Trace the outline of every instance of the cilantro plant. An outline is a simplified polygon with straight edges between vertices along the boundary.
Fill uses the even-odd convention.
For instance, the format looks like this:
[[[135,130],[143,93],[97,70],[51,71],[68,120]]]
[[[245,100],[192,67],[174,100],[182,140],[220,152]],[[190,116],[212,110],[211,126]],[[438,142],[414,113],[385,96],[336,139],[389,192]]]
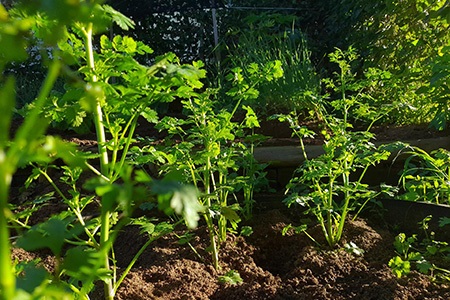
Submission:
[[[323,120],[325,125],[323,132],[325,139],[323,147],[325,153],[316,158],[309,158],[304,145],[303,139],[314,136],[314,132],[300,126],[295,115],[288,115],[276,116],[282,121],[288,121],[295,134],[299,139],[305,161],[296,171],[295,175],[287,186],[288,197],[285,202],[290,206],[295,203],[307,207],[308,211],[315,215],[321,227],[327,243],[330,247],[334,247],[341,239],[345,223],[349,213],[355,210],[355,217],[368,201],[381,193],[372,189],[363,180],[365,175],[370,166],[373,166],[389,157],[390,153],[388,146],[377,147],[373,143],[374,135],[369,131],[374,122],[389,110],[376,112],[370,106],[364,105],[362,100],[365,83],[355,79],[355,75],[351,73],[351,62],[355,60],[357,56],[353,48],[345,52],[338,49],[330,55],[330,61],[338,64],[339,71],[336,75],[336,79],[324,79],[326,86],[337,94],[337,99],[328,103],[332,111],[327,111],[327,103],[322,102],[317,111],[322,111]],[[365,131],[355,131],[350,122],[350,115],[355,116],[362,115],[371,116],[370,122]]]
[[[80,67],[74,75],[76,79],[73,86],[68,87],[66,94],[53,105],[77,105],[85,115],[92,115],[97,137],[98,146],[99,170],[89,163],[89,168],[96,176],[86,184],[86,188],[93,191],[100,198],[101,208],[97,226],[84,224],[88,247],[82,245],[77,248],[81,252],[94,251],[95,257],[102,260],[99,270],[104,270],[105,274],[97,274],[97,278],[102,279],[105,284],[105,299],[113,299],[118,287],[127,273],[117,280],[115,262],[112,258],[114,240],[121,227],[127,224],[134,208],[143,202],[151,199],[151,194],[158,193],[160,208],[167,212],[174,211],[183,216],[189,228],[197,225],[197,213],[201,208],[196,199],[196,191],[192,188],[165,182],[154,181],[143,172],[134,172],[127,160],[130,146],[134,141],[134,132],[140,115],[152,123],[157,120],[156,112],[151,109],[151,105],[159,101],[170,101],[175,97],[189,97],[194,89],[203,86],[199,80],[204,76],[204,71],[199,70],[200,64],[181,66],[173,53],[158,57],[151,66],[142,65],[133,56],[140,54],[149,54],[153,51],[147,46],[128,37],[117,36],[110,40],[105,36],[100,37],[100,46],[97,53],[93,41],[95,30],[94,22],[78,23],[67,35],[68,41],[58,43],[60,49]],[[78,201],[79,192],[75,189],[71,194],[72,198],[67,198],[59,191],[60,195],[78,217],[78,221],[83,224],[81,211],[90,200]],[[84,292],[84,287],[92,285],[89,278],[87,283],[75,272],[69,273],[84,284],[79,291]],[[116,12],[113,17],[128,20]],[[159,232],[152,230],[150,236],[158,236]],[[66,174],[69,178],[73,178],[72,174]],[[124,21],[120,24],[130,24]]]
[[[422,273],[431,276],[432,280],[450,281],[450,269],[443,267],[448,261],[448,257],[450,250],[449,242],[438,240],[435,233],[429,230],[428,224],[433,216],[428,216],[418,224],[423,229],[425,238],[420,241],[416,233],[408,237],[403,233],[399,233],[395,238],[394,245],[396,256],[391,259],[388,264],[394,274],[399,278],[408,275],[413,268]],[[441,218],[439,222],[440,227],[448,226],[449,222],[448,218]]]

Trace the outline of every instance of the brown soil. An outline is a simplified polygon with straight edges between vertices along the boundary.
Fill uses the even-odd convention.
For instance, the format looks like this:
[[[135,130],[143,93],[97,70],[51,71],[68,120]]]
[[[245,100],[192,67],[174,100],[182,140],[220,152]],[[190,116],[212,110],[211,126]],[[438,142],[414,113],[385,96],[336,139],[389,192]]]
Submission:
[[[406,299],[450,299],[450,287],[445,284],[432,283],[429,277],[413,271],[408,277],[397,279],[386,264],[394,254],[393,243],[394,237],[388,230],[369,226],[366,220],[360,219],[348,223],[341,244],[352,241],[360,248],[364,250],[364,254],[360,256],[348,253],[342,249],[328,250],[320,250],[306,235],[290,232],[284,236],[280,232],[286,225],[295,221],[289,213],[278,210],[272,210],[254,216],[253,220],[247,224],[252,226],[254,233],[248,237],[229,234],[226,242],[221,245],[220,259],[222,267],[222,271],[216,271],[212,268],[208,253],[205,252],[208,236],[204,226],[200,226],[195,232],[195,237],[191,242],[201,256],[201,260],[187,245],[180,245],[175,235],[170,234],[154,242],[142,255],[124,281],[117,294],[117,299],[253,299]],[[146,241],[146,237],[139,234],[137,228],[129,227],[117,239],[115,250],[119,272],[124,269],[138,250]],[[42,263],[51,271],[53,262],[52,257],[45,253],[28,253],[20,249],[14,249],[14,256],[21,260],[27,260],[39,256],[43,257]],[[236,285],[219,283],[218,277],[230,270],[237,270],[244,281]],[[318,227],[313,227],[309,231],[321,244],[325,244]],[[103,299],[100,287],[91,295],[91,299]]]
[[[247,238],[229,234],[226,242],[221,245],[220,258],[222,269],[218,272],[211,266],[209,254],[204,250],[208,245],[208,232],[203,225],[195,230],[195,238],[190,242],[200,255],[200,259],[189,246],[180,244],[175,234],[169,234],[152,243],[141,256],[119,289],[116,298],[133,300],[158,299],[326,299],[342,300],[355,299],[450,299],[450,285],[431,282],[431,278],[414,271],[405,278],[397,279],[387,265],[390,258],[394,256],[393,242],[395,235],[382,226],[366,219],[359,219],[347,225],[341,245],[351,241],[365,251],[361,257],[351,254],[342,249],[326,250],[325,246],[319,249],[306,235],[290,232],[283,237],[281,230],[288,224],[298,222],[300,218],[285,210],[275,209],[258,213],[245,225],[250,225],[255,232]],[[120,274],[147,239],[134,227],[126,227],[119,236],[114,247]],[[420,138],[444,135],[449,133],[435,133],[424,127],[379,129],[379,136],[383,139],[401,139]],[[20,261],[41,257],[43,266],[52,271],[53,262],[51,255],[45,251],[30,253],[15,248],[12,255]],[[55,200],[44,207],[35,214],[32,224],[42,220],[54,213],[66,208]],[[236,270],[243,279],[242,283],[234,285],[219,282],[218,277],[230,270]],[[50,189],[43,183],[28,194],[16,194],[11,197],[16,204]],[[313,227],[308,231],[322,245],[326,244],[318,227]],[[95,142],[88,139],[71,139],[86,148],[95,148]],[[102,288],[98,287],[91,295],[91,299],[102,299]],[[293,142],[289,135],[277,137],[279,143],[284,139]],[[272,127],[279,136],[282,130]],[[185,232],[180,229],[179,235]]]

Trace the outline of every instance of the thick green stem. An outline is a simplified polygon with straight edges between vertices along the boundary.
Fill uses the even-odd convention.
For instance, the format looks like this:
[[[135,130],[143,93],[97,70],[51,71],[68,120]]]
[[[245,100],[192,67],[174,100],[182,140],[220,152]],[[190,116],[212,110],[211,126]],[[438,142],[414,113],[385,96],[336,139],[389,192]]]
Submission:
[[[209,210],[211,206],[211,187],[210,178],[211,162],[209,157],[207,158],[206,167],[204,173],[204,177],[205,191],[207,199],[207,207],[208,209],[205,214],[205,220],[207,224],[211,246],[211,253],[214,267],[217,271],[220,267],[219,262],[218,250],[218,246],[216,240],[215,230],[213,220]]]
[[[129,123],[128,123],[126,128],[124,129],[124,133],[121,137],[120,139],[126,139],[126,142],[122,152],[121,158],[118,166],[117,170],[121,170],[122,169],[124,165],[126,160],[126,156],[129,150],[129,148],[133,140],[133,137],[135,129],[137,125],[137,121],[138,119],[136,115]],[[120,173],[116,172],[114,174],[114,172],[115,167],[111,172],[111,181],[113,182],[119,177]],[[128,131],[129,128],[128,136],[126,138],[124,134]],[[114,159],[113,163],[115,164],[116,163],[116,159]]]
[[[328,243],[330,247],[334,247],[334,240],[333,235],[334,237],[333,230],[334,232],[333,225],[332,211],[333,201],[333,192],[334,186],[333,188],[334,183],[333,179],[330,179],[328,195],[328,201],[326,209],[327,209],[326,213],[327,217],[326,238]]]
[[[340,217],[339,222],[334,241],[334,245],[340,241],[342,235],[343,229],[346,219],[348,212],[348,208],[350,200],[350,196],[349,187],[350,189],[349,182],[349,174],[346,172],[344,172],[343,177],[343,182],[345,191],[344,196],[344,204],[342,208],[342,212]],[[347,168],[347,164],[345,164],[346,169]]]
[[[219,233],[218,238],[219,236],[219,242],[222,242],[226,240],[227,218],[221,213],[219,217],[218,225]],[[228,194],[226,191],[222,189],[219,193],[219,203],[221,208],[227,206],[227,198]],[[224,175],[223,174],[219,174],[219,184],[220,186],[224,186],[226,179]]]
[[[16,133],[16,138],[6,154],[4,149],[0,148],[0,300],[9,300],[13,298],[15,293],[15,277],[12,269],[11,252],[11,247],[9,239],[9,231],[7,225],[7,216],[8,210],[7,206],[9,195],[9,191],[12,177],[22,156],[28,153],[27,149],[33,140],[40,137],[45,131],[46,125],[39,125],[39,116],[51,90],[59,74],[61,63],[59,60],[54,60],[50,66],[45,80],[34,104],[34,108],[26,118],[23,124]]]
[[[94,120],[96,131],[98,146],[100,157],[100,170],[103,175],[107,176],[108,172],[108,162],[109,162],[107,149],[106,144],[106,137],[103,118],[103,113],[101,105],[100,99],[98,99],[94,113]],[[86,40],[85,41],[86,52],[88,65],[92,72],[95,72],[95,65],[93,45],[92,39],[93,37],[93,25],[94,24],[90,23],[84,32]],[[97,82],[97,77],[94,73],[92,76],[92,82]]]
[[[209,212],[206,212],[204,216],[205,216],[205,220],[207,224],[211,246],[211,253],[214,269],[219,270],[220,268],[219,259],[217,242],[216,241],[216,237],[214,233],[215,230],[212,218]],[[207,201],[210,202],[210,200]]]
[[[109,165],[108,153],[106,145],[106,137],[103,118],[103,113],[100,99],[97,99],[96,108],[94,112],[94,120],[100,157],[100,170],[103,176],[108,177],[108,163]],[[108,205],[102,203],[101,216],[100,248],[104,253],[104,263],[106,269],[110,270],[109,253],[109,233],[111,228],[110,221],[110,216],[111,212]],[[95,73],[95,66],[93,44],[92,40],[93,36],[93,24],[90,22],[85,30],[85,45],[88,65],[92,72]],[[109,278],[104,280],[105,299],[114,299],[114,285],[111,278]],[[92,78],[93,83],[97,82],[97,76],[93,73]]]
[[[9,231],[7,225],[7,214],[8,210],[7,206],[7,202],[12,175],[7,168],[8,164],[5,160],[5,156],[3,150],[1,150],[0,155],[0,275],[0,300],[8,300],[13,298],[15,291],[15,277],[12,270],[11,251],[11,247],[9,239]]]
[[[110,247],[109,243],[110,223],[110,213],[109,209],[103,208],[106,206],[102,206],[101,215],[101,222],[100,243],[100,247],[104,254],[104,262],[106,269],[110,270],[109,252],[109,247]],[[114,299],[114,285],[112,279],[108,278],[104,280],[105,284],[104,287],[105,295],[105,299],[111,300]]]

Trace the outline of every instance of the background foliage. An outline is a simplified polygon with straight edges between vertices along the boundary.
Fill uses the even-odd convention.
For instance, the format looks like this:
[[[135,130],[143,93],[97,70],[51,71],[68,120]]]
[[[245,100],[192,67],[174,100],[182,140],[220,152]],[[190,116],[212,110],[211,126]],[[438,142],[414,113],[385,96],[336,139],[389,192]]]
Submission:
[[[284,1],[260,0],[214,0],[190,1],[182,0],[160,1],[135,1],[109,0],[109,4],[134,20],[137,28],[127,34],[150,45],[155,52],[155,56],[173,51],[183,62],[198,60],[204,61],[208,74],[209,86],[217,86],[224,83],[224,75],[237,64],[241,67],[245,64],[279,58],[284,64],[284,69],[292,66],[289,55],[293,54],[291,36],[301,36],[302,47],[299,52],[308,54],[299,67],[311,60],[311,65],[321,77],[330,77],[337,68],[328,62],[327,54],[333,52],[335,48],[346,49],[352,45],[359,53],[359,60],[353,64],[353,73],[360,77],[371,68],[377,68],[385,75],[367,91],[372,96],[371,105],[395,104],[399,107],[382,121],[399,124],[412,123],[430,123],[438,129],[445,129],[449,118],[448,99],[448,73],[441,71],[448,69],[448,48],[450,41],[448,26],[450,15],[449,0],[404,0],[398,1],[328,0]],[[43,46],[37,43],[35,48],[31,48],[30,59],[20,65],[12,65],[9,71],[18,74],[19,84],[29,88],[18,90],[18,104],[22,105],[30,100],[36,93],[33,82],[42,75],[38,61],[43,59]],[[279,83],[278,90],[290,90],[294,85],[313,87],[311,76],[293,72],[289,82]],[[262,98],[258,101],[274,104],[282,103],[296,106],[299,101],[291,101],[290,97],[297,97],[298,93],[278,95],[274,101]],[[215,46],[212,8],[216,9],[219,44]],[[255,24],[255,18],[263,19],[270,14],[278,18],[268,18],[273,22],[270,27],[263,23]],[[261,52],[257,47],[274,47],[284,52],[280,54]],[[261,94],[261,98],[270,91],[277,92],[275,87],[269,85]],[[142,63],[152,63],[150,55],[139,58]],[[123,33],[119,27],[110,29],[110,35]],[[246,51],[246,47],[253,47],[253,51]],[[308,101],[300,101],[302,105],[308,105]]]

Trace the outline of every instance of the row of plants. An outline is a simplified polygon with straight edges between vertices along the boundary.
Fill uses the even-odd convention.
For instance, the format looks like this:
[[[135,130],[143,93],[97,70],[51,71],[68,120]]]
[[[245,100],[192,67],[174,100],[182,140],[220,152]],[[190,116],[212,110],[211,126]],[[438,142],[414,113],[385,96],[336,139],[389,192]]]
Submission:
[[[246,113],[243,121],[234,121],[236,112],[241,110],[243,103],[258,96],[257,86],[262,82],[282,77],[281,62],[271,62],[261,66],[252,64],[249,78],[244,78],[241,68],[234,69],[227,78],[234,86],[226,93],[237,101],[232,112],[214,106],[217,91],[210,89],[202,91],[205,74],[202,63],[180,64],[178,58],[171,53],[156,57],[151,67],[139,63],[135,56],[152,54],[152,48],[127,36],[115,36],[112,40],[101,34],[112,20],[124,30],[133,26],[133,22],[109,6],[98,2],[66,3],[48,7],[44,2],[30,4],[25,1],[7,12],[2,6],[2,46],[9,50],[20,44],[24,53],[5,52],[3,65],[26,59],[25,47],[31,40],[28,36],[35,36],[47,43],[43,53],[51,49],[46,59],[50,67],[38,98],[20,111],[25,118],[12,139],[9,134],[14,107],[14,76],[9,76],[2,88],[5,108],[9,113],[2,126],[4,159],[2,163],[2,264],[1,299],[74,298],[88,299],[97,281],[103,281],[105,299],[113,299],[118,288],[139,257],[152,241],[174,230],[175,226],[185,223],[188,228],[195,228],[201,215],[209,228],[211,259],[215,268],[220,269],[218,250],[229,229],[236,231],[241,217],[251,218],[254,192],[264,178],[263,167],[252,158],[252,150],[260,138],[251,132],[260,125],[251,107],[243,106]],[[30,202],[31,208],[14,214],[15,206],[7,201],[13,173],[26,166],[32,166],[32,174],[24,185],[31,188],[36,180],[43,178],[53,187],[54,191]],[[139,225],[148,239],[125,270],[118,271],[114,251],[114,242],[120,230],[128,225]],[[51,122],[63,129],[95,127],[98,150],[94,153],[84,151],[59,138],[45,135],[45,131]],[[16,234],[14,245],[29,251],[49,248],[57,261],[51,274],[34,262],[12,262],[9,229]],[[157,150],[142,139],[137,143],[135,133],[139,117],[157,125],[159,129],[168,131],[169,139],[165,149]],[[55,198],[65,204],[67,210],[31,227],[29,220],[36,207]],[[167,116],[160,120],[154,106],[180,98],[189,114],[185,120]],[[132,218],[133,211],[137,208],[150,211],[156,207],[170,217],[164,221],[150,217]],[[159,165],[161,170],[157,177],[152,177],[144,166],[149,164]],[[229,195],[244,192],[242,203],[229,204]],[[52,90],[58,77],[64,77],[64,90]],[[172,144],[170,138],[175,136],[183,137],[183,142]],[[60,175],[59,181],[54,178],[55,170]],[[74,14],[67,17],[69,9]]]
[[[195,227],[203,207],[197,202],[197,191],[191,186],[179,184],[174,178],[154,180],[141,170],[134,169],[127,158],[139,115],[153,122],[156,115],[150,106],[157,101],[170,101],[175,97],[188,97],[203,85],[199,80],[205,76],[199,64],[181,65],[172,53],[159,57],[152,66],[141,65],[133,56],[153,52],[149,47],[128,37],[117,36],[112,40],[102,36],[98,45],[94,45],[94,36],[106,30],[112,20],[125,30],[133,25],[132,21],[100,1],[66,2],[25,1],[8,11],[1,6],[1,26],[2,70],[12,61],[24,60],[27,56],[26,47],[34,35],[46,43],[46,49],[52,49],[45,60],[49,70],[36,100],[29,105],[23,122],[11,139],[9,135],[14,106],[15,82],[13,75],[2,78],[2,105],[7,117],[2,118],[1,157],[1,199],[0,216],[1,238],[0,245],[1,269],[0,290],[1,299],[35,299],[44,297],[54,299],[87,299],[97,281],[103,281],[105,299],[113,299],[118,287],[141,253],[151,241],[172,230],[176,223],[158,222],[131,218],[132,211],[141,205],[155,203],[169,214],[176,213],[183,217],[178,223],[185,222],[189,228]],[[11,180],[17,169],[33,164],[33,173],[27,184],[42,176],[55,188],[56,197],[67,206],[67,210],[31,227],[26,223],[29,216],[15,217],[8,202]],[[53,136],[44,136],[50,119],[82,124],[84,118],[91,119],[96,132],[98,153],[82,152],[74,145]],[[113,244],[120,229],[131,223],[141,224],[149,240],[124,272],[118,274],[115,262]],[[51,274],[40,266],[11,262],[11,242],[8,228],[11,221],[19,237],[14,244],[30,251],[49,247],[56,259],[55,268]],[[52,89],[59,76],[64,77],[66,82],[64,94],[53,94]],[[68,187],[64,188],[49,175],[52,168],[62,169],[61,182]],[[98,216],[89,216],[86,208],[95,203],[98,207]],[[82,174],[91,178],[81,186],[79,179]]]
[[[228,232],[245,232],[239,225],[240,219],[251,219],[255,192],[266,183],[264,167],[253,159],[253,149],[264,138],[253,133],[259,125],[257,114],[248,104],[258,98],[261,90],[283,77],[283,60],[266,60],[256,63],[244,62],[242,67],[232,68],[225,79],[229,84],[225,90],[204,87],[205,72],[202,63],[181,64],[176,56],[170,53],[155,58],[151,66],[141,64],[137,57],[153,53],[150,47],[127,36],[116,36],[111,39],[102,34],[113,21],[123,29],[132,28],[134,22],[100,1],[70,2],[25,1],[9,11],[0,6],[1,66],[4,70],[10,62],[27,59],[26,47],[34,35],[46,43],[45,52],[48,72],[37,98],[23,111],[24,121],[12,138],[9,134],[14,108],[15,78],[11,76],[2,76],[1,104],[7,114],[0,124],[0,172],[1,176],[0,231],[0,294],[2,299],[67,298],[88,299],[97,281],[103,281],[105,299],[113,299],[118,288],[141,254],[152,242],[183,224],[189,229],[196,228],[201,216],[208,229],[212,265],[220,271],[219,250]],[[379,189],[372,189],[363,181],[367,168],[387,159],[393,152],[406,147],[398,144],[375,147],[370,130],[374,123],[398,107],[392,104],[376,107],[368,105],[366,89],[372,84],[378,84],[386,78],[386,72],[371,68],[361,80],[352,71],[352,63],[357,60],[356,51],[351,47],[348,51],[337,50],[328,57],[340,68],[334,77],[322,81],[330,94],[321,94],[314,88],[305,87],[304,94],[315,100],[308,109],[323,120],[324,156],[309,159],[302,139],[316,134],[299,124],[298,111],[273,117],[289,122],[302,147],[305,160],[288,186],[289,197],[286,203],[307,206],[322,228],[329,249],[339,245],[345,223],[351,213],[355,219],[366,203],[382,194],[393,194],[395,188],[383,186]],[[18,169],[30,165],[34,168],[26,186],[43,177],[56,191],[35,201],[36,206],[53,197],[65,203],[67,210],[31,227],[27,221],[34,210],[13,214],[14,207],[8,201],[12,176]],[[128,225],[140,225],[148,239],[127,267],[122,271],[115,265],[114,242],[120,230]],[[430,155],[417,149],[413,152],[431,166],[424,168],[407,168],[403,177],[406,189],[419,195],[423,189],[412,182],[417,171],[428,180],[437,180],[444,188],[449,172],[441,172],[444,150]],[[57,137],[44,135],[51,121],[63,128],[94,127],[99,151],[88,153]],[[56,259],[56,269],[51,273],[32,263],[12,263],[10,229],[19,235],[14,245],[30,251],[49,247]],[[140,117],[168,135],[166,141],[158,147],[145,138],[137,138],[135,133]],[[167,116],[160,118],[155,106],[180,99],[184,112],[184,117]],[[362,120],[369,126],[363,131],[353,129],[352,122]],[[53,87],[59,76],[65,80],[64,90],[55,91]],[[169,218],[152,218],[155,207],[165,212]],[[224,109],[219,100],[224,94],[232,105],[231,109]],[[148,211],[147,217],[132,217],[137,208]],[[62,174],[58,182],[50,173],[55,168]],[[438,198],[444,193],[448,200],[448,190],[440,190]],[[307,228],[300,226],[297,230],[307,233]],[[156,175],[148,171],[156,165]],[[92,206],[96,207],[98,215],[92,213]]]

